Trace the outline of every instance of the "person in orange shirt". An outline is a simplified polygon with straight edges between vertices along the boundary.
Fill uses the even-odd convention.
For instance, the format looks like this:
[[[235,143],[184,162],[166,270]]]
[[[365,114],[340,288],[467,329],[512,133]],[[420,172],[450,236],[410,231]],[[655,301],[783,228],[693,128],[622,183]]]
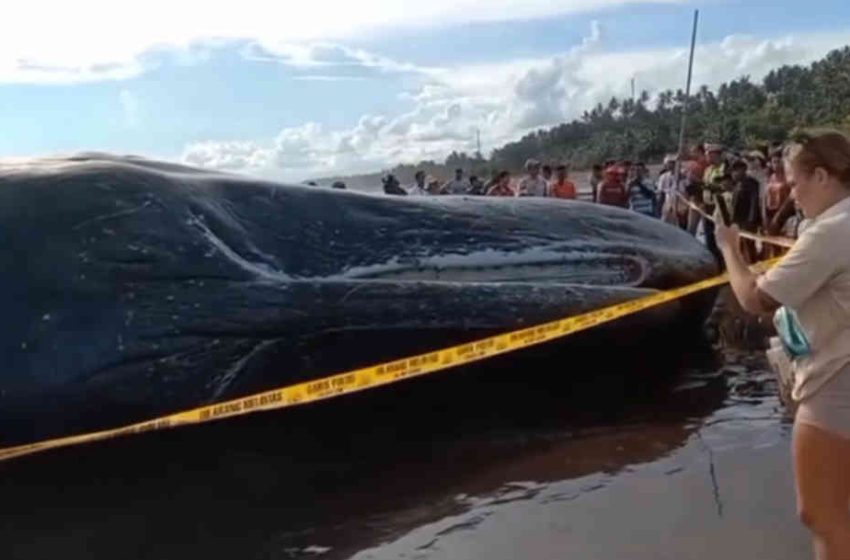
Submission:
[[[569,199],[576,199],[576,187],[574,183],[568,179],[568,174],[569,170],[567,164],[558,164],[555,170],[555,177],[550,184],[549,192],[549,196],[558,198]]]
[[[628,198],[625,183],[626,172],[623,166],[616,164],[605,169],[603,181],[599,184],[597,195],[597,203],[628,208]]]

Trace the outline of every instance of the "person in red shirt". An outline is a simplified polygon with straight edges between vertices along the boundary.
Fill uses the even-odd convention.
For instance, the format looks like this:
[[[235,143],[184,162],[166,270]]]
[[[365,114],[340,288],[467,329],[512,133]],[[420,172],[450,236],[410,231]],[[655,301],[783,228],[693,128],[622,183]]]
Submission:
[[[555,177],[550,184],[549,192],[549,196],[558,198],[569,199],[576,199],[576,186],[568,177],[568,166],[564,164],[559,164],[555,169]]]
[[[687,173],[689,179],[700,184],[703,180],[706,168],[710,165],[706,153],[706,146],[702,145],[697,145],[693,148],[692,155],[692,159],[688,162]]]
[[[783,223],[781,219],[780,211],[790,198],[791,188],[785,176],[785,171],[781,151],[772,153],[772,172],[768,180],[765,190],[763,204],[763,229],[769,235],[778,235],[781,231]],[[781,255],[781,248],[766,243],[762,252],[764,258],[776,257]]]
[[[770,233],[776,234],[774,225],[772,222],[774,217],[779,211],[789,196],[791,189],[786,179],[784,169],[781,152],[772,154],[772,169],[773,171],[768,180],[765,192],[765,198],[764,205],[765,213],[764,228]]]
[[[496,181],[488,190],[486,194],[488,196],[508,196],[513,197],[518,196],[511,185],[511,177],[509,171],[503,171],[498,174]]]
[[[703,208],[703,192],[705,173],[710,163],[706,154],[706,146],[700,144],[695,146],[692,152],[692,158],[688,163],[686,170],[687,183],[686,192],[688,199],[699,208]],[[688,213],[686,230],[695,235],[702,219],[702,215],[694,208],[689,208]]]
[[[598,187],[597,202],[601,204],[621,207],[626,208],[628,205],[628,198],[625,183],[625,169],[618,165],[614,165],[605,169],[603,179]]]

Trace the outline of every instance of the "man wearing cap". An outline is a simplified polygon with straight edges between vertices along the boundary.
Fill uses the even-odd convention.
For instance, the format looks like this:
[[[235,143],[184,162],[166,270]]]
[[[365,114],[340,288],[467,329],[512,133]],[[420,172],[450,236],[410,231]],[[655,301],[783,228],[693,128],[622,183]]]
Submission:
[[[714,194],[717,192],[715,185],[721,183],[726,173],[725,163],[722,158],[723,152],[723,146],[719,144],[714,144],[708,143],[705,147],[708,165],[705,170],[703,177],[702,204],[707,214],[713,215],[715,208]],[[709,220],[703,220],[703,228],[706,247],[721,259],[719,248],[717,246],[715,236],[715,224]]]
[[[540,162],[534,159],[530,159],[526,161],[525,167],[527,174],[519,183],[518,190],[518,196],[531,196],[546,197],[548,194],[548,186],[546,180],[540,176],[541,165]]]
[[[721,178],[726,172],[725,165],[722,159],[723,151],[723,146],[719,144],[714,144],[708,143],[705,147],[708,165],[705,169],[702,180],[705,185],[710,185],[714,183],[716,179]],[[703,191],[703,202],[707,207],[715,205],[711,192]]]

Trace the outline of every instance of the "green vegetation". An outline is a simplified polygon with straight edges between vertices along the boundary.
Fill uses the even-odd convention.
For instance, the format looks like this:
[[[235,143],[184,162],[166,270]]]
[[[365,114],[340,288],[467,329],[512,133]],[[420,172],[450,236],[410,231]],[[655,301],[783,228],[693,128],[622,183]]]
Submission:
[[[683,107],[688,106],[687,142],[691,143],[711,141],[736,149],[754,148],[782,140],[794,126],[850,125],[850,46],[830,53],[823,59],[806,68],[799,66],[785,66],[771,72],[759,86],[745,77],[721,85],[716,94],[704,86],[687,100],[683,91],[665,91],[658,95],[654,108],[648,107],[649,95],[644,91],[637,100],[611,99],[607,105],[600,104],[576,121],[530,134],[493,152],[491,159],[494,164],[514,169],[519,168],[528,157],[538,157],[570,160],[577,167],[583,167],[612,158],[656,160],[677,149],[679,124]]]

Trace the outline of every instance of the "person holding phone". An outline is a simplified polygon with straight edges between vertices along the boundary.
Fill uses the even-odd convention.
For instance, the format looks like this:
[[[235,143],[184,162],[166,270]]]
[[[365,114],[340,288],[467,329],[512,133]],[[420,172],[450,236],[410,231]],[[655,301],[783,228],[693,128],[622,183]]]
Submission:
[[[714,193],[714,201],[723,224],[728,227],[734,223],[727,201],[727,199],[724,193],[718,191]]]
[[[796,134],[783,153],[786,179],[796,200],[810,223],[781,261],[765,273],[758,275],[749,270],[741,253],[737,226],[729,226],[718,221],[716,233],[735,296],[746,311],[757,314],[773,313],[782,350],[787,356],[793,379],[792,397],[796,405],[792,446],[798,510],[801,521],[811,530],[817,560],[850,560],[850,242],[850,138],[839,130],[817,129]]]
[[[760,204],[760,186],[757,180],[750,175],[748,163],[740,159],[732,163],[731,168],[732,190],[733,194],[731,211],[732,215],[732,221],[741,228],[747,231],[756,232],[761,223],[760,216],[761,211]],[[752,240],[744,239],[741,244],[744,255],[749,263],[756,262],[758,252],[755,244]]]

